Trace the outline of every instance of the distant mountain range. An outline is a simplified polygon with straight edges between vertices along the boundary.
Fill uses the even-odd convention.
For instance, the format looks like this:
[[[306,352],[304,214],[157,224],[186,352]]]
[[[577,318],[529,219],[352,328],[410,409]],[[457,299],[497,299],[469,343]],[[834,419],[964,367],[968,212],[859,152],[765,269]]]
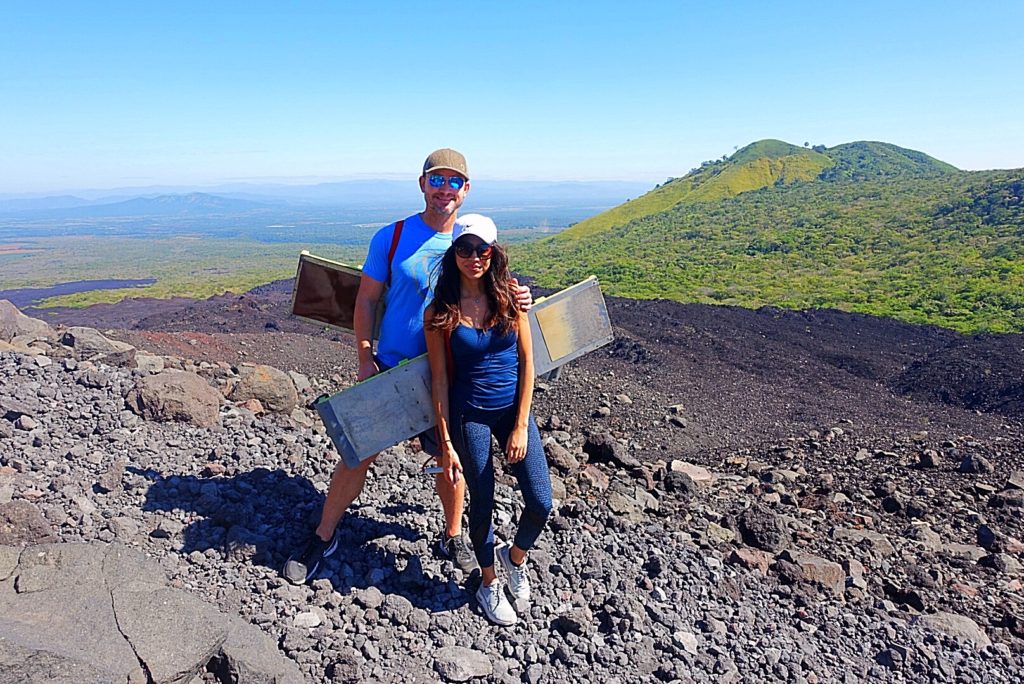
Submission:
[[[545,286],[562,286],[594,272],[609,292],[623,296],[758,307],[836,308],[946,326],[964,331],[1024,331],[1024,170],[965,172],[925,154],[880,142],[854,142],[831,147],[800,147],[778,140],[761,140],[719,160],[706,162],[681,178],[673,179],[641,196],[585,220],[554,236],[518,247],[515,266]]]
[[[16,218],[74,218],[219,214],[274,208],[322,208],[339,207],[349,210],[381,210],[387,213],[398,207],[418,206],[422,201],[415,179],[405,180],[366,179],[313,185],[264,184],[260,185],[232,184],[198,191],[192,188],[155,188],[110,190],[105,194],[95,191],[84,193],[90,197],[71,195],[36,197],[0,197],[0,215]],[[475,211],[485,211],[493,207],[502,209],[545,206],[592,206],[598,211],[650,190],[650,184],[627,181],[498,181],[480,180],[473,184],[469,199]]]
[[[30,203],[31,208],[23,208],[11,214],[22,216],[27,214],[36,219],[83,218],[146,216],[202,216],[249,212],[260,209],[270,208],[268,204],[246,200],[195,192],[181,195],[161,195],[154,197],[142,197],[110,203],[89,203],[75,204],[73,197],[48,198],[39,200],[22,200]]]

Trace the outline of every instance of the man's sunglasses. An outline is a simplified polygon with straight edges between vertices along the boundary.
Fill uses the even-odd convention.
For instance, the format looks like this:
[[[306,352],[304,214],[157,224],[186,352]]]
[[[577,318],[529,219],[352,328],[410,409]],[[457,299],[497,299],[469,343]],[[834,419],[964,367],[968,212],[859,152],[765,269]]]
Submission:
[[[468,242],[463,242],[459,241],[454,245],[456,255],[464,259],[472,258],[474,254],[480,259],[487,259],[491,257],[493,250],[493,246],[485,243],[479,243],[475,245]]]
[[[466,180],[462,177],[457,175],[449,176],[447,177],[441,174],[431,174],[426,178],[431,186],[437,188],[444,186],[446,182],[452,190],[459,191],[464,187]]]

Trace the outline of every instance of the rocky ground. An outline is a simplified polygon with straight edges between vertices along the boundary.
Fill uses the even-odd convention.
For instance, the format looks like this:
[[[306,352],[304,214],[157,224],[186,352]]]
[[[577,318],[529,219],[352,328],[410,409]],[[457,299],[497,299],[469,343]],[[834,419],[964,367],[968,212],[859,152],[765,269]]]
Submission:
[[[315,518],[336,456],[311,413],[302,407],[270,410],[235,391],[253,362],[281,368],[306,398],[349,384],[355,369],[346,339],[288,319],[286,284],[202,302],[138,302],[42,316],[51,323],[90,325],[193,373],[220,391],[209,428],[139,416],[135,386],[160,374],[149,355],[90,360],[52,338],[0,354],[0,507],[27,502],[40,514],[36,525],[63,541],[121,542],[158,560],[174,584],[264,629],[311,681],[745,681],[1019,681],[1024,673],[1024,529],[1024,336],[973,337],[836,312],[757,311],[611,299],[617,342],[569,366],[558,381],[539,384],[535,405],[559,494],[555,515],[532,557],[535,597],[514,629],[491,628],[471,599],[475,584],[429,552],[440,527],[439,506],[412,445],[400,445],[380,457],[362,499],[340,528],[343,549],[310,587],[293,587],[277,578],[278,567]],[[498,496],[499,537],[510,535],[519,504],[512,480],[503,479]]]

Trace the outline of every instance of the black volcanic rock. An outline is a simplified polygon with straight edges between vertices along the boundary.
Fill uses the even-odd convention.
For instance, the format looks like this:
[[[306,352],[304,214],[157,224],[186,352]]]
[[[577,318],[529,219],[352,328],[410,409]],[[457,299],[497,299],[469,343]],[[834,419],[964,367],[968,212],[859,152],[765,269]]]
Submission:
[[[638,468],[642,465],[640,461],[629,453],[626,447],[607,432],[596,432],[589,435],[584,443],[583,450],[589,455],[592,462],[607,463],[623,468]]]
[[[745,543],[760,549],[775,553],[783,550],[790,544],[790,534],[780,517],[767,508],[755,504],[743,512],[738,519],[739,530]]]

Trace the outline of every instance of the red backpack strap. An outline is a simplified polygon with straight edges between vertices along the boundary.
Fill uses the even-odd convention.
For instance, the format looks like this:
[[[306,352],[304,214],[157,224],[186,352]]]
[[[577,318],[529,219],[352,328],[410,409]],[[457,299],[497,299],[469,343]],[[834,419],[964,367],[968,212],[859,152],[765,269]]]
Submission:
[[[390,287],[392,271],[392,261],[397,250],[397,249],[404,224],[404,219],[396,222],[392,240],[388,254],[387,265],[387,271],[386,284]]]

